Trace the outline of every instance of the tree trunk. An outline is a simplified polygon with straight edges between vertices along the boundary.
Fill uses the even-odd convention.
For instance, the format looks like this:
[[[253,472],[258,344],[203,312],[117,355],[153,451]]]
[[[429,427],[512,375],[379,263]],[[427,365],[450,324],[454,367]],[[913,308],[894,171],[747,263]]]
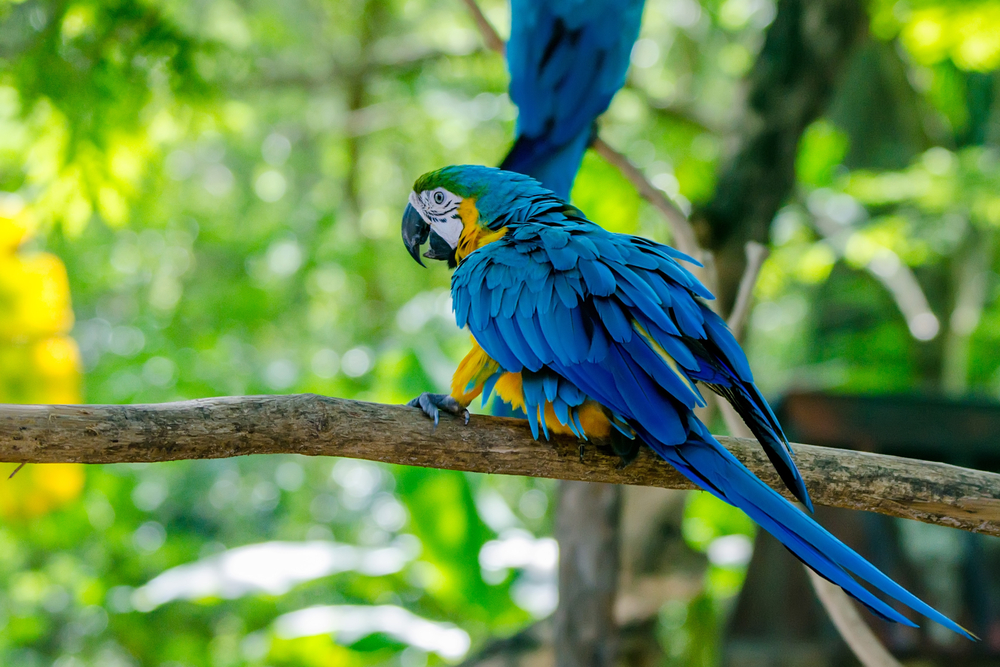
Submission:
[[[612,667],[617,657],[618,636],[614,613],[619,573],[619,532],[622,489],[617,485],[568,481],[560,484],[556,530],[560,551],[559,578],[559,605],[554,618],[556,667]]]
[[[864,6],[859,0],[779,0],[776,18],[768,30],[763,47],[748,78],[745,115],[737,131],[735,151],[722,167],[713,199],[693,215],[702,244],[714,252],[718,277],[717,294],[724,312],[730,311],[745,264],[744,248],[747,241],[767,242],[771,221],[794,187],[796,155],[799,139],[806,127],[824,112],[832,96],[836,82],[853,47],[865,33],[866,17]]]

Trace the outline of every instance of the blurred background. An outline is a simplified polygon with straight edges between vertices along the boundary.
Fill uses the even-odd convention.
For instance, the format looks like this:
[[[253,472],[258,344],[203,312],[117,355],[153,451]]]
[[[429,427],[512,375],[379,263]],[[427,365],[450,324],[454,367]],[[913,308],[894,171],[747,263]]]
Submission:
[[[487,49],[459,0],[109,0],[0,2],[0,402],[134,403],[244,394],[310,392],[393,404],[445,387],[469,340],[452,322],[446,268],[420,269],[399,240],[399,219],[414,178],[446,163],[498,163],[512,140],[514,117],[503,59]],[[1000,394],[1000,315],[996,227],[1000,225],[999,2],[936,0],[648,0],[627,84],[602,120],[602,135],[691,217],[719,256],[723,290],[748,237],[769,241],[772,251],[759,282],[745,343],[760,387],[794,418],[796,401],[846,395],[859,402],[856,420],[883,414],[871,396],[909,396],[898,425],[926,412],[925,397],[943,404],[942,433],[965,405],[991,413]],[[0,485],[0,663],[22,667],[434,666],[461,661],[548,664],[546,619],[557,605],[552,482],[288,456],[144,465],[31,465]],[[782,601],[749,610],[739,596],[755,546],[752,523],[704,495],[632,490],[622,517],[622,661],[637,665],[769,664],[768,631],[780,640],[783,615],[805,616]],[[987,638],[976,651],[1000,651],[994,540],[975,540],[944,529],[891,523],[896,553],[890,554],[925,596]],[[670,242],[668,226],[614,168],[590,152],[573,191],[573,202],[610,229]],[[791,182],[764,179],[737,198],[719,196],[738,172],[760,164],[735,159],[753,133],[780,123],[797,105],[814,106],[782,155],[763,154],[763,165],[786,161]],[[834,57],[796,74],[794,43],[768,31],[825,3],[844,15],[830,36]],[[797,664],[815,665],[842,650],[805,588],[797,599],[819,619],[793,640]],[[922,635],[883,633],[892,648],[914,655],[970,656],[973,649],[932,630]],[[988,466],[999,450],[990,431],[969,454],[961,437],[920,456]],[[777,196],[763,219],[734,231],[725,226],[726,205]],[[510,22],[505,1],[483,0],[485,14],[504,35]],[[848,432],[825,433],[830,444],[878,449]],[[789,571],[799,565],[781,554],[769,571]],[[777,112],[758,114],[770,94]]]

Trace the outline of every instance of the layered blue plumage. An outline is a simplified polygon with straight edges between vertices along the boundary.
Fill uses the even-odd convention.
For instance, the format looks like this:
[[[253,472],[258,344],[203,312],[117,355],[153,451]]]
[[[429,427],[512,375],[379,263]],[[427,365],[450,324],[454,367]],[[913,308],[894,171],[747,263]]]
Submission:
[[[643,238],[611,233],[586,219],[582,213],[525,177],[480,167],[459,167],[470,179],[495,183],[478,194],[481,222],[493,229],[508,228],[503,237],[469,254],[452,275],[452,292],[457,324],[468,328],[485,351],[506,371],[522,373],[527,412],[534,436],[539,437],[539,408],[551,400],[559,420],[583,437],[575,412],[589,397],[606,408],[614,426],[628,437],[637,437],[696,484],[747,513],[812,569],[838,585],[881,617],[909,625],[914,624],[851,577],[855,575],[894,599],[957,632],[969,636],[965,630],[900,587],[755,476],[717,442],[691,410],[705,402],[694,381],[700,381],[730,399],[753,429],[788,487],[808,505],[808,496],[783,432],[756,387],[745,356],[724,322],[704,302],[713,296],[677,260],[694,262],[679,252]]]
[[[632,47],[638,35],[644,0],[511,0],[511,35],[506,51],[510,77],[510,97],[519,109],[516,141],[500,167],[534,177],[566,200],[592,134],[593,123],[608,107],[614,95],[624,84]]]

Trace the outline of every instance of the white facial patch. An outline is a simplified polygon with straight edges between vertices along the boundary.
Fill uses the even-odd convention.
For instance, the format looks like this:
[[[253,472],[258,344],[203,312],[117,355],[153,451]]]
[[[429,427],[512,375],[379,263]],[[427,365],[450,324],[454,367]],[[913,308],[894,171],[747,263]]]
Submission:
[[[409,197],[409,201],[436,234],[446,241],[451,248],[456,248],[464,226],[457,210],[463,199],[442,188],[433,189],[419,194],[412,192]]]

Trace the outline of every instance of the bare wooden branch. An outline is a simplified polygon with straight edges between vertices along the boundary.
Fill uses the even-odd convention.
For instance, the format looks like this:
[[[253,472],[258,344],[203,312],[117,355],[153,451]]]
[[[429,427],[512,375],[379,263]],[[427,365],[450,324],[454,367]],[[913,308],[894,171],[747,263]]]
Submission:
[[[930,306],[929,301],[914,271],[891,249],[883,247],[866,262],[864,268],[887,289],[907,323],[911,335],[918,340],[926,341],[936,337],[940,329],[940,322]],[[814,227],[824,238],[827,243],[842,257],[846,255],[849,242],[856,228],[839,223],[826,215],[821,214],[812,216]]]
[[[742,341],[744,330],[751,306],[753,294],[761,269],[770,252],[767,247],[755,241],[749,241],[745,247],[747,261],[743,276],[741,278],[734,306],[729,316],[727,323],[737,340]]]
[[[483,13],[476,0],[463,0],[470,12],[485,43],[488,48],[502,55],[505,55],[505,44],[503,40]]]
[[[576,439],[559,437],[549,442],[532,440],[524,421],[475,415],[468,426],[445,416],[436,430],[417,409],[303,394],[279,396],[230,397],[151,405],[0,405],[0,461],[40,463],[63,462],[102,463],[149,462],[281,453],[349,457],[399,464],[466,471],[688,489],[695,487],[650,451],[643,451],[635,462],[619,471],[619,458],[601,444],[590,444],[581,463]],[[931,462],[796,444],[797,462],[817,504],[869,511],[1000,536],[1000,475]],[[755,441],[721,436],[719,440],[770,486],[783,488],[773,468]]]
[[[901,663],[895,659],[874,633],[860,614],[855,604],[843,589],[825,579],[809,568],[805,567],[811,585],[841,636],[846,642],[863,667],[902,667]]]
[[[703,253],[697,242],[696,236],[685,214],[658,189],[652,185],[642,172],[629,161],[627,157],[613,148],[599,136],[594,139],[592,146],[597,153],[619,170],[622,174],[636,189],[642,197],[659,210],[666,217],[671,228],[673,245],[679,250],[701,261]]]

